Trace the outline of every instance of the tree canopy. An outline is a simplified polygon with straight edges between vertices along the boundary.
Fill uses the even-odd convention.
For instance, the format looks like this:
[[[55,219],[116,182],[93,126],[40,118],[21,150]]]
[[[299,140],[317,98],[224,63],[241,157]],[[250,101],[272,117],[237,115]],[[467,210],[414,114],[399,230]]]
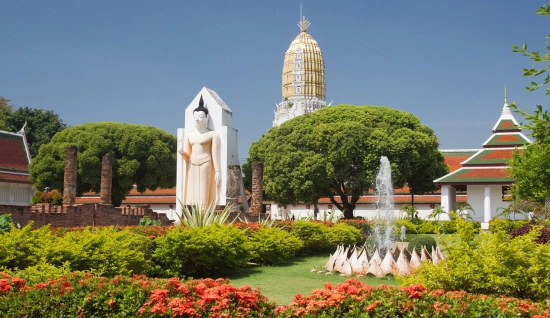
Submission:
[[[392,171],[392,179],[395,187],[402,187],[408,184],[412,185],[416,195],[437,189],[432,181],[448,172],[442,154],[438,150],[438,143],[432,129],[420,123],[419,119],[409,113],[381,106],[361,106],[341,105],[325,107],[312,113],[296,117],[283,123],[280,127],[272,128],[256,142],[251,144],[249,162],[259,161],[264,162],[264,190],[271,199],[282,205],[295,204],[299,202],[316,203],[320,197],[328,197],[335,206],[344,213],[345,218],[352,218],[354,209],[359,197],[372,189],[380,163],[381,156],[386,156],[390,160]]]
[[[41,146],[49,142],[54,135],[58,132],[64,130],[68,126],[58,117],[60,116],[51,110],[37,109],[26,107],[20,107],[13,111],[7,122],[11,131],[19,131],[26,122],[25,132],[27,141],[29,145],[29,150],[32,158],[36,157]]]
[[[18,107],[14,104],[10,104],[11,100],[5,98],[0,96],[0,130],[15,132],[20,131],[25,125],[25,131],[26,137],[29,147],[30,154],[33,159],[36,156],[41,145],[48,143],[55,134],[68,126],[60,119],[58,114],[50,110],[37,109],[26,107]]]
[[[7,130],[9,129],[8,120],[10,119],[14,106],[13,104],[10,104],[10,100],[0,96],[0,130]]]
[[[30,166],[31,179],[38,189],[46,187],[63,191],[65,150],[68,145],[77,145],[78,151],[77,196],[89,191],[100,192],[100,185],[102,157],[109,152],[113,157],[112,201],[117,207],[123,201],[135,183],[138,191],[153,190],[160,188],[170,188],[175,186],[176,176],[176,137],[156,127],[132,124],[108,122],[90,123],[71,127],[64,130],[55,135],[50,142],[42,147]]]
[[[533,114],[521,110],[514,104],[510,107],[522,115],[527,119],[527,123],[521,127],[531,131],[530,136],[534,137],[534,142],[526,146],[522,152],[516,151],[509,162],[510,170],[509,168],[510,175],[514,180],[512,191],[515,200],[531,200],[536,202],[543,203],[546,197],[550,197],[550,157],[550,114],[541,105],[537,105]],[[538,51],[528,52],[526,43],[520,48],[517,46],[513,46],[513,52],[520,53],[527,57],[537,64],[523,70],[525,76],[538,78],[541,76],[546,75],[541,82],[532,82],[526,87],[527,91],[533,91],[545,86],[550,82],[550,46],[546,46],[546,51],[542,54]],[[535,12],[542,16],[550,16],[550,6],[544,5]],[[545,94],[550,96],[550,88],[545,88]],[[550,35],[547,35],[547,42],[550,42]]]

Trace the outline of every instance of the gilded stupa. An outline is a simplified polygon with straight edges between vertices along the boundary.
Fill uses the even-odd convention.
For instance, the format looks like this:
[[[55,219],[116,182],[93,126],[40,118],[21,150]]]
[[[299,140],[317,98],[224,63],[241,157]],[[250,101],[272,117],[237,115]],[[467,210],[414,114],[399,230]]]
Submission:
[[[293,40],[285,54],[283,66],[282,79],[282,102],[277,105],[273,122],[273,127],[278,126],[285,121],[294,117],[307,113],[312,112],[326,105],[325,67],[322,52],[316,40],[307,33],[307,29],[311,23],[303,16],[298,25],[302,32]]]

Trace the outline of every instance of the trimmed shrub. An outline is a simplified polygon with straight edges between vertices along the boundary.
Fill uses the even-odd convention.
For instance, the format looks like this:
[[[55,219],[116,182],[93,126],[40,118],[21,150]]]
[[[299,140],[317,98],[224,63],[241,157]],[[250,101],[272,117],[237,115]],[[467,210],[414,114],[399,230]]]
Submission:
[[[417,227],[419,235],[420,234],[437,234],[441,232],[442,228],[440,224],[438,222],[434,221],[427,220],[423,220]]]
[[[163,277],[197,277],[218,276],[222,274],[244,266],[250,259],[252,255],[247,248],[247,239],[243,230],[230,226],[225,226],[214,224],[206,227],[188,228],[178,227],[164,235],[154,240],[157,245],[152,257],[153,267],[153,274]]]
[[[326,239],[329,245],[328,248],[332,250],[336,249],[338,245],[353,245],[360,244],[362,241],[361,231],[350,225],[342,223],[335,223],[332,227],[328,227],[326,233],[325,232]]]
[[[513,224],[511,220],[503,219],[492,219],[489,223],[489,230],[494,233],[500,231],[506,233],[510,233],[513,227]]]
[[[327,240],[326,234],[328,231],[328,227],[322,223],[316,222],[311,222],[299,220],[292,223],[291,233],[293,233],[302,240],[304,244],[298,253],[302,255],[311,255],[316,254],[327,251],[332,249],[332,245]]]
[[[528,224],[518,228],[513,229],[510,233],[510,235],[512,238],[528,234],[532,231],[537,231],[538,235],[535,241],[535,242],[539,244],[543,244],[549,242],[550,240],[550,231],[547,226],[541,225],[537,225],[534,223],[530,224]]]
[[[0,235],[0,269],[14,270],[15,269],[23,269],[38,264],[44,256],[44,247],[54,244],[57,238],[52,233],[47,225],[37,230],[32,230],[32,222],[21,229],[14,228]]]
[[[13,220],[11,214],[2,214],[4,215],[0,215],[0,234],[4,232],[9,231],[14,225]]]
[[[297,251],[303,246],[303,242],[298,237],[291,233],[275,227],[261,227],[256,230],[248,233],[249,248],[252,254],[251,262],[267,265],[276,265],[285,262],[294,257]]]
[[[349,220],[342,220],[342,219],[337,223],[341,223],[350,225],[360,230],[363,240],[367,238],[370,234],[372,230],[372,226],[373,222],[370,220],[357,219]]]
[[[147,267],[146,256],[145,252],[150,248],[151,241],[143,236],[134,234],[126,230],[117,231],[114,227],[104,227],[102,228],[87,228],[82,231],[74,231],[66,233],[63,237],[59,238],[50,244],[42,246],[44,250],[44,259],[52,265],[60,267],[67,263],[71,271],[94,271],[106,276],[138,274],[146,272]]]
[[[32,198],[32,201],[31,201],[33,205],[39,203],[49,203],[53,205],[62,205],[63,203],[63,197],[61,193],[56,190],[52,190],[48,192],[46,192],[36,191]]]
[[[528,233],[512,238],[501,230],[494,233],[482,233],[478,235],[473,223],[457,219],[457,234],[450,238],[443,240],[442,245],[447,257],[435,265],[426,262],[413,275],[400,279],[404,285],[415,284],[422,284],[430,289],[461,290],[473,293],[496,295],[504,295],[512,297],[526,298],[541,301],[550,297],[550,268],[547,261],[550,256],[550,244],[539,244],[535,242],[540,235],[540,230],[534,229]]]
[[[415,247],[417,251],[421,251],[424,246],[425,246],[427,250],[431,253],[433,247],[435,249],[437,246],[436,240],[433,237],[424,235],[420,235],[414,237],[409,240],[408,249],[409,252],[412,252]]]
[[[457,232],[457,224],[456,220],[448,220],[444,221],[440,221],[441,226],[443,234],[453,234]]]
[[[417,225],[412,222],[411,220],[405,219],[398,219],[395,221],[394,232],[397,233],[401,233],[401,230],[402,226],[405,226],[406,234],[418,234]]]

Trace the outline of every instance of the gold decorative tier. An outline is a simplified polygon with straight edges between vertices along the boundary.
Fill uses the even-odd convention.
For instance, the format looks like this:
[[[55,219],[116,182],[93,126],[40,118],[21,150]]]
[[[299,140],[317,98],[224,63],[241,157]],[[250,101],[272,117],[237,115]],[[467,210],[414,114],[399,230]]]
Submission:
[[[303,18],[298,25],[302,32],[295,38],[286,52],[283,65],[282,84],[282,95],[283,99],[293,96],[310,96],[325,99],[326,92],[325,77],[325,70],[322,52],[316,40],[311,37],[306,31],[311,22]]]

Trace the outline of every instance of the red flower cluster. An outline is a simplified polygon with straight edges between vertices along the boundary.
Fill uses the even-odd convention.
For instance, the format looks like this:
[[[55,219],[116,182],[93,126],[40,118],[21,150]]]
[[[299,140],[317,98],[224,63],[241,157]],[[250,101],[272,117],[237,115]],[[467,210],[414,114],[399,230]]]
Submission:
[[[171,278],[166,283],[162,289],[153,290],[150,295],[149,300],[139,309],[138,314],[150,313],[163,314],[169,314],[176,316],[203,317],[206,313],[212,317],[245,317],[253,313],[262,313],[266,305],[272,309],[275,304],[270,304],[267,298],[256,291],[252,290],[249,286],[238,287],[230,285],[228,281],[223,279],[208,279],[185,281],[181,281],[177,278]]]

